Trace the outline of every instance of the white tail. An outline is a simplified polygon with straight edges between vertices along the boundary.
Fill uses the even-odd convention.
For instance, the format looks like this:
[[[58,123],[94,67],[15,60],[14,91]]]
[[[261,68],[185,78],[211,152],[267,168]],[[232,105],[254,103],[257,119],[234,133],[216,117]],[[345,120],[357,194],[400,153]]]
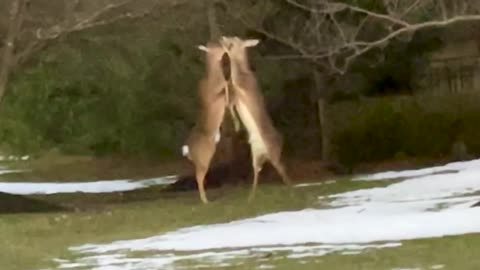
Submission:
[[[205,46],[201,45],[197,48],[206,52],[206,75],[200,80],[198,88],[198,97],[200,101],[200,106],[196,123],[187,139],[186,143],[182,148],[182,154],[192,161],[195,168],[196,179],[201,201],[207,204],[208,200],[205,192],[204,185],[205,177],[216,149],[216,145],[220,139],[220,127],[223,121],[225,110],[229,102],[227,94],[227,82],[224,76],[221,64],[222,57],[226,53],[220,44],[209,43]]]
[[[218,132],[216,133],[214,139],[215,143],[218,143],[220,141],[221,137],[220,131],[216,131]]]
[[[258,182],[258,175],[266,161],[269,161],[277,171],[285,183],[290,185],[290,180],[286,172],[285,167],[281,160],[283,144],[283,138],[273,125],[272,121],[266,109],[263,96],[258,86],[256,78],[249,66],[246,48],[258,45],[259,41],[254,39],[243,40],[237,37],[222,37],[221,43],[230,58],[231,70],[231,82],[235,95],[234,106],[239,116],[249,135],[249,141],[251,149],[253,172],[253,182],[252,189],[249,200],[254,198],[255,193]]]
[[[188,156],[189,152],[189,148],[188,145],[183,145],[182,148],[182,156],[186,156],[184,157]]]

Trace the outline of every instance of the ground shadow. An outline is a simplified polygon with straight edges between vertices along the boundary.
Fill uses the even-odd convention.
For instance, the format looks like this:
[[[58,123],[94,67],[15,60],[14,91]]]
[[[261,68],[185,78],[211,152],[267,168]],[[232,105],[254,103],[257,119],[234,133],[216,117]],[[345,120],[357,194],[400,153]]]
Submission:
[[[237,164],[233,167],[232,164],[223,163],[210,168],[206,176],[206,180],[205,184],[207,189],[218,188],[223,185],[230,184],[238,184],[245,181],[245,180],[249,175],[250,171],[249,168],[244,168]],[[197,189],[197,185],[195,176],[192,172],[192,174],[180,176],[177,181],[167,186],[164,191],[168,192],[172,192],[191,191]]]
[[[0,192],[0,214],[5,214],[28,213],[39,213],[52,212],[67,211],[68,209],[53,203],[31,198],[28,198],[24,196],[11,194]]]

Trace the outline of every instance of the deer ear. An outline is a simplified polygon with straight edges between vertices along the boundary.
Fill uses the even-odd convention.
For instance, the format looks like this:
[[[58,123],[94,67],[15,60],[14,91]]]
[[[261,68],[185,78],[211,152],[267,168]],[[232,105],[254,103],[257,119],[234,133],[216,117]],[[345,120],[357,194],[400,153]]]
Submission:
[[[244,46],[247,47],[253,47],[259,44],[260,40],[256,39],[248,39],[244,41]]]
[[[197,47],[198,49],[203,51],[208,52],[208,48],[206,46],[202,45],[198,45]]]

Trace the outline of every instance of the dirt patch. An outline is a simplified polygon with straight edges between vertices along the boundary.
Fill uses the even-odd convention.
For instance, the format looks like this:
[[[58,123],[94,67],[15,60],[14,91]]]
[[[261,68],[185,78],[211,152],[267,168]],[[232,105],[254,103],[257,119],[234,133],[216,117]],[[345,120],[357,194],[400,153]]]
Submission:
[[[165,188],[159,186],[159,190],[172,191],[193,191],[197,189],[193,166],[190,161],[184,158],[168,161],[117,158],[113,157],[105,158],[97,158],[77,156],[47,155],[41,158],[24,164],[33,170],[29,171],[2,176],[9,181],[57,181],[61,182],[76,181],[112,180],[117,179],[142,179],[170,175],[179,175],[179,180]],[[250,185],[252,180],[252,168],[248,152],[237,155],[239,157],[230,163],[222,163],[216,160],[209,170],[206,177],[206,189],[217,188],[224,185],[234,185],[245,184]],[[348,172],[338,165],[330,163],[328,164],[320,160],[310,160],[289,158],[286,164],[289,175],[294,183],[327,180],[341,176],[348,177]],[[370,173],[379,171],[412,169],[446,163],[447,159],[410,159],[408,160],[390,160],[381,162],[361,164],[354,169],[353,173]],[[283,184],[279,176],[268,162],[260,174],[260,184],[267,183]],[[145,196],[158,196],[158,192]],[[141,197],[140,193],[134,193]]]
[[[22,196],[5,193],[0,192],[0,214],[30,213],[50,212],[65,211],[68,210],[61,206],[46,201],[29,198]]]
[[[51,180],[58,181],[108,179],[134,179],[156,177],[167,175],[180,175],[178,181],[168,186],[156,186],[143,189],[128,191],[96,194],[80,193],[23,196],[0,193],[0,214],[9,213],[33,213],[59,211],[100,211],[112,205],[144,201],[155,200],[160,197],[174,200],[187,195],[176,192],[191,192],[191,197],[196,199],[197,193],[197,187],[192,165],[186,160],[163,162],[116,159],[69,159],[67,163],[63,158],[61,162],[45,163],[39,162],[33,166],[33,171],[16,175],[17,179],[46,181]],[[233,186],[240,185],[251,185],[252,169],[248,159],[243,159],[230,164],[224,163],[216,163],[210,169],[206,178],[206,189],[215,189],[211,197]],[[330,179],[345,175],[333,166],[318,160],[289,159],[287,163],[288,171],[294,183],[305,182],[316,182]],[[402,170],[434,165],[447,162],[447,160],[406,160],[401,161],[386,161],[378,163],[365,164],[357,168],[356,172],[368,173],[389,170]],[[260,175],[260,185],[267,183],[283,185],[277,172],[267,163]],[[480,207],[480,202],[473,206]]]
[[[228,164],[224,163],[213,165],[209,170],[206,177],[206,189],[216,188],[225,185],[251,184],[252,178],[252,168],[248,159]],[[291,160],[286,164],[288,172],[293,182],[297,182],[320,181],[330,179],[336,175],[330,167],[324,162],[316,160],[297,160]],[[190,173],[180,176],[176,182],[168,186],[165,191],[183,191],[196,190],[197,186],[195,178],[192,167]],[[283,184],[280,177],[271,165],[267,162],[260,174],[259,179],[260,184],[265,182],[272,183]]]

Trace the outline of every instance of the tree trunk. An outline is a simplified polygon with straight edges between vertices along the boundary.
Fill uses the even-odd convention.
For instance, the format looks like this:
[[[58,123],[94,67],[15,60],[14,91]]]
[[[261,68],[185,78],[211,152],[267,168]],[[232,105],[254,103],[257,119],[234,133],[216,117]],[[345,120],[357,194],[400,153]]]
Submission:
[[[328,162],[330,161],[330,139],[329,135],[327,122],[326,117],[326,102],[324,98],[320,98],[318,101],[318,115],[319,121],[321,128],[321,139],[322,159],[323,161]]]
[[[210,0],[206,2],[207,14],[208,24],[209,26],[210,40],[214,41],[220,38],[221,34],[220,28],[217,21],[216,10],[216,6],[215,8],[216,1],[214,0]]]
[[[19,33],[21,26],[23,18],[23,11],[25,4],[25,0],[14,0],[10,6],[9,15],[9,22],[7,34],[4,45],[0,66],[0,102],[4,97],[9,79],[9,77],[15,61],[15,57],[14,53],[15,47],[15,43]]]
[[[318,117],[320,126],[321,134],[321,138],[322,160],[326,162],[331,161],[330,152],[330,137],[328,123],[326,113],[326,108],[327,104],[326,100],[327,98],[327,94],[324,88],[324,84],[318,71],[314,69],[313,74],[316,92],[319,93],[319,98],[317,102],[318,112]]]

